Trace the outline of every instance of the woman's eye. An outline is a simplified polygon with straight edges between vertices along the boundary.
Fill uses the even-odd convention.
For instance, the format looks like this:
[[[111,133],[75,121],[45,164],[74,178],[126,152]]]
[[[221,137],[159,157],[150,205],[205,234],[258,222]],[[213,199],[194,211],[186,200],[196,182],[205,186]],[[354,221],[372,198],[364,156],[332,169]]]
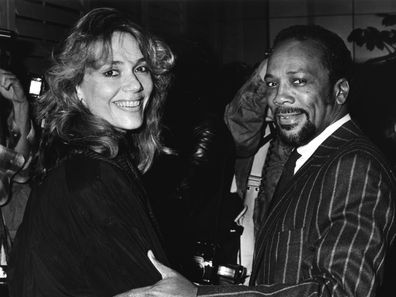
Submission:
[[[113,69],[109,70],[105,72],[104,73],[105,76],[108,77],[114,77],[118,75],[120,73],[116,70]]]
[[[137,67],[136,66],[136,71],[139,72],[141,72],[146,73],[150,71],[148,67],[146,65],[142,65]]]

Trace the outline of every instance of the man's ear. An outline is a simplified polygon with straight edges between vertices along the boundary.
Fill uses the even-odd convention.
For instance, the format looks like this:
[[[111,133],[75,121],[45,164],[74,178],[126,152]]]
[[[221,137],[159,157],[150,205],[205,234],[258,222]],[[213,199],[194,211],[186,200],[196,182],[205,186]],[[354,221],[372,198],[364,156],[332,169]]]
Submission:
[[[341,78],[335,83],[334,88],[335,100],[337,104],[342,105],[345,103],[349,93],[350,88],[349,83],[345,78]]]

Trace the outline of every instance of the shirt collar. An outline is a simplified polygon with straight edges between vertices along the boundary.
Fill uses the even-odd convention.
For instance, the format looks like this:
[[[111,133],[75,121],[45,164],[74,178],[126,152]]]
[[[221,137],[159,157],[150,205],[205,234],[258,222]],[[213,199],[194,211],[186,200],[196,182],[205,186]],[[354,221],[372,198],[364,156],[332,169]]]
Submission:
[[[298,169],[302,167],[302,166],[312,155],[321,144],[340,127],[345,123],[351,119],[350,115],[346,114],[345,116],[330,125],[317,136],[313,139],[307,144],[299,147],[297,148],[297,152],[302,156],[296,161],[296,165],[294,171],[296,173]]]

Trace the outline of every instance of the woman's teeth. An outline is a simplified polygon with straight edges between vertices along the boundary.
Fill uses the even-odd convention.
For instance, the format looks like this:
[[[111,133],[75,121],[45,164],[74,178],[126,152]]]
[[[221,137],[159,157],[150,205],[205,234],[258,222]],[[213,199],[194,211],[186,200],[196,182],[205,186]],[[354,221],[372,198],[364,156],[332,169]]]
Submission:
[[[133,100],[129,101],[118,101],[114,103],[119,107],[124,108],[131,108],[139,106],[141,102],[141,100]]]

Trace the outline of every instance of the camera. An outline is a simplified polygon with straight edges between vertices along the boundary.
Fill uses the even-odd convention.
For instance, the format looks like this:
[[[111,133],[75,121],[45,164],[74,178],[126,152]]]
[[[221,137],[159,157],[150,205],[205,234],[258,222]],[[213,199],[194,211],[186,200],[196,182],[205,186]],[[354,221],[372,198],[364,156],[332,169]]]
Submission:
[[[246,276],[247,270],[244,266],[236,264],[222,264],[218,263],[215,259],[216,253],[216,246],[211,243],[202,241],[201,243],[199,240],[196,244],[194,253],[195,273],[194,281],[198,283],[207,284],[240,284],[244,283]]]
[[[43,89],[43,81],[42,77],[38,76],[32,76],[30,80],[29,89],[29,95],[34,98],[35,98],[39,97],[42,93]]]

